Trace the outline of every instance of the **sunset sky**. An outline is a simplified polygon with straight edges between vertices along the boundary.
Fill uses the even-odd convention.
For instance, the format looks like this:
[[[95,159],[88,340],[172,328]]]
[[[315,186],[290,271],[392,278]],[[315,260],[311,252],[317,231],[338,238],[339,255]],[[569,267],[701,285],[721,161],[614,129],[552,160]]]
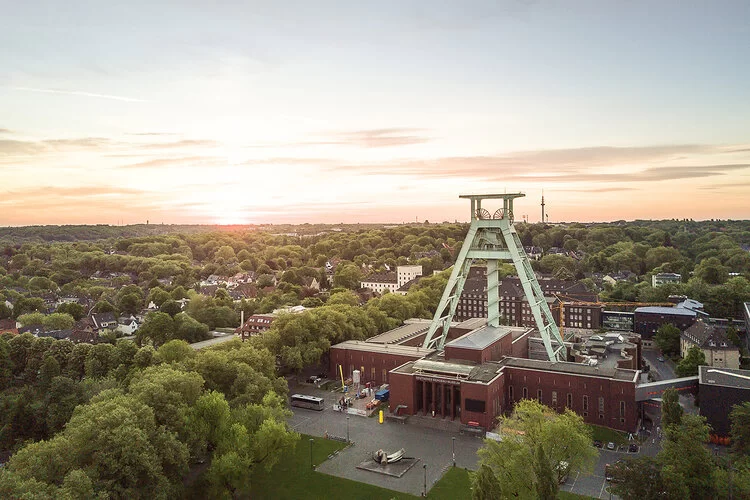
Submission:
[[[527,197],[516,202],[516,214],[538,222],[543,188],[550,221],[596,221],[643,218],[750,218],[750,1],[462,1],[196,1],[0,1],[0,225],[88,223],[215,223],[380,222],[468,220],[468,205],[458,194],[525,191]]]

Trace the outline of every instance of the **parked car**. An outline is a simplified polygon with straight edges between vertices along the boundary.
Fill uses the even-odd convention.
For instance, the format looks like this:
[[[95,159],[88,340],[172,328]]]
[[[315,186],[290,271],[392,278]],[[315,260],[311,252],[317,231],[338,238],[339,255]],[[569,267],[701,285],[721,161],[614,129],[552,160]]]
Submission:
[[[637,447],[639,446],[633,443],[629,445],[628,451],[632,453],[637,453],[639,448]]]
[[[616,448],[616,446],[614,442],[608,442],[607,445],[607,449],[610,450],[615,450]]]
[[[598,448],[602,448],[603,446],[603,445],[602,441],[598,440],[594,440],[592,445]]]
[[[657,360],[660,362],[664,362],[665,360],[665,358],[661,356],[657,357]]]
[[[310,376],[307,380],[307,382],[313,384],[317,384],[321,379],[320,377],[316,376]]]

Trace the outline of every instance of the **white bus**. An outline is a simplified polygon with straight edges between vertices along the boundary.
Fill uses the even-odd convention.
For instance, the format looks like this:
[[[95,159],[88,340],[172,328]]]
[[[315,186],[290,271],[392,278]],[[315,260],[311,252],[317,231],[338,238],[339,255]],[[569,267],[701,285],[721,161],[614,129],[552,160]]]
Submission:
[[[297,394],[293,394],[290,399],[290,405],[293,406],[305,408],[320,411],[324,410],[324,399],[322,398],[307,395]]]

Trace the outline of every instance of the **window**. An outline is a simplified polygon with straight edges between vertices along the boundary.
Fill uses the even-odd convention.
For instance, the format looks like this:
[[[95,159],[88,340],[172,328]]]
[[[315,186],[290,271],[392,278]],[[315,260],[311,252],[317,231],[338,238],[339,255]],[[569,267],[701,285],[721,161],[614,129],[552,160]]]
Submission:
[[[523,389],[523,399],[528,399],[528,390],[525,386]]]
[[[573,394],[569,393],[567,395],[567,405],[566,403],[567,408],[572,408],[572,395]]]
[[[583,411],[586,412],[588,411],[588,396],[584,395],[583,398]]]
[[[604,412],[605,402],[605,398],[603,397],[599,397],[599,412],[602,413]]]
[[[552,391],[552,400],[551,402],[553,407],[556,407],[557,405],[557,391]]]
[[[376,369],[375,367],[371,367],[371,371],[370,378],[371,380],[375,380],[376,374]]]
[[[387,381],[387,369],[382,369],[382,378],[381,382],[384,383],[388,382]]]
[[[513,386],[509,386],[509,399],[512,401],[514,398],[514,393]]]
[[[625,415],[625,403],[626,402],[622,401],[620,403],[620,417],[624,417]]]
[[[542,400],[542,391],[540,388],[537,392],[537,399],[541,404]]]
[[[477,412],[480,413],[484,413],[485,409],[485,401],[471,399],[467,398],[465,402],[464,406],[467,411]]]

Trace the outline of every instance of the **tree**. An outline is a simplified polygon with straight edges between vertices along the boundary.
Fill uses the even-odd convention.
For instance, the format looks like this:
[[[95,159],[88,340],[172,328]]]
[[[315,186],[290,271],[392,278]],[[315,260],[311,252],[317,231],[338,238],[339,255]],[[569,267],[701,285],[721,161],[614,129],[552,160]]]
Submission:
[[[610,473],[614,479],[610,484],[612,492],[624,500],[660,500],[664,498],[665,487],[661,475],[662,464],[654,458],[646,456],[633,459],[627,459],[612,466]]]
[[[46,328],[50,330],[62,330],[71,329],[75,322],[74,318],[70,314],[57,312],[44,317],[43,323]]]
[[[57,313],[66,313],[72,316],[75,321],[80,320],[85,314],[84,307],[80,304],[75,302],[61,303],[56,310]]]
[[[333,282],[334,286],[351,289],[355,289],[359,288],[361,280],[361,273],[359,267],[351,263],[344,264],[342,263],[337,266],[334,272]]]
[[[471,474],[475,498],[488,498],[492,495],[497,495],[497,487],[502,491],[500,497],[541,498],[556,498],[560,479],[571,470],[586,473],[592,470],[598,452],[591,445],[591,432],[580,417],[567,408],[562,415],[534,400],[521,400],[516,406],[511,417],[500,418],[499,432],[503,437],[502,441],[485,440],[485,446],[479,450],[479,467],[483,474]],[[482,467],[490,468],[497,481],[487,479],[488,471]],[[563,462],[567,463],[567,468],[560,466]],[[488,487],[491,491],[481,489]]]
[[[120,297],[118,303],[118,307],[120,311],[125,312],[131,314],[135,314],[139,312],[143,305],[143,301],[140,295],[133,293],[129,293]]]
[[[698,366],[706,364],[705,353],[697,346],[693,346],[688,349],[687,355],[679,363],[676,368],[676,374],[680,377],[684,377],[693,376],[698,374]]]
[[[179,303],[174,300],[166,300],[161,304],[160,309],[161,312],[166,313],[173,317],[177,314],[181,312],[182,309]]]
[[[342,291],[332,294],[326,303],[327,305],[331,305],[342,304],[352,306],[358,306],[360,303],[360,299],[357,294],[350,290],[342,290]]]
[[[175,324],[173,318],[167,314],[162,312],[149,312],[143,324],[136,332],[136,341],[140,346],[147,342],[151,341],[155,347],[157,347],[174,338],[175,330]]]
[[[680,350],[680,330],[671,323],[667,323],[660,325],[654,338],[654,341],[661,351],[666,354],[678,353]]]
[[[42,326],[44,323],[45,315],[39,312],[30,313],[24,314],[18,317],[17,321],[21,323],[22,326]]]
[[[696,267],[694,271],[694,275],[702,280],[706,283],[714,285],[719,285],[724,283],[728,277],[728,270],[717,257],[711,257],[702,260]]]
[[[696,415],[683,415],[681,425],[667,426],[665,430],[667,438],[662,442],[662,449],[656,457],[662,465],[662,478],[666,490],[679,492],[684,495],[685,490],[690,493],[682,497],[696,500],[710,498],[714,498],[716,493],[715,474],[716,464],[709,450],[705,445],[709,439],[709,428],[704,418]]]
[[[679,402],[679,396],[677,391],[673,388],[667,388],[662,395],[662,423],[665,428],[670,425],[680,425],[683,413],[683,409]]]
[[[733,406],[730,414],[731,424],[731,436],[733,451],[738,454],[750,456],[750,402],[744,402],[744,403]]]
[[[172,298],[170,294],[158,286],[150,290],[148,297],[146,302],[149,303],[153,302],[157,307],[161,307],[161,305]]]
[[[189,343],[193,343],[209,339],[210,338],[208,326],[194,319],[185,313],[180,313],[174,316],[175,337]]]

